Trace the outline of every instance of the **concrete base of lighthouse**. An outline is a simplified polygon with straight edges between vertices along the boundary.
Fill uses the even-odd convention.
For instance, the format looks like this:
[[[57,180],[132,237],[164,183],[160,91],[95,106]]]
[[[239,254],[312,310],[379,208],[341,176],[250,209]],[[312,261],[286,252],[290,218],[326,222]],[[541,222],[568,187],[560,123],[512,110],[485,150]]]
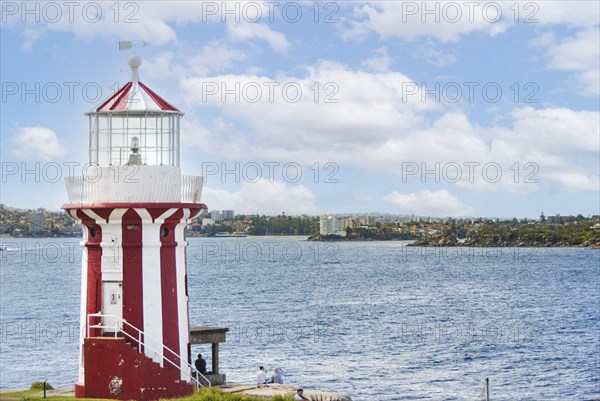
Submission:
[[[78,397],[89,398],[106,398],[124,400],[136,400],[145,401],[186,396],[193,393],[195,385],[181,379],[179,373],[162,367],[141,353],[123,338],[90,338],[86,339],[84,344],[85,364],[85,386],[80,386]]]

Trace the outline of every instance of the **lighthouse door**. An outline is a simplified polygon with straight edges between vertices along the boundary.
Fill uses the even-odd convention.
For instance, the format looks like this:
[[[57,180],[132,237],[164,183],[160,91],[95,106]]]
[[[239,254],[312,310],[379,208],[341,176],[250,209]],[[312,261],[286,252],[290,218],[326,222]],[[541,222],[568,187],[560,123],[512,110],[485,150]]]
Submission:
[[[103,315],[110,315],[104,317],[102,323],[105,332],[112,332],[119,331],[121,325],[122,311],[122,282],[102,282],[102,311]]]

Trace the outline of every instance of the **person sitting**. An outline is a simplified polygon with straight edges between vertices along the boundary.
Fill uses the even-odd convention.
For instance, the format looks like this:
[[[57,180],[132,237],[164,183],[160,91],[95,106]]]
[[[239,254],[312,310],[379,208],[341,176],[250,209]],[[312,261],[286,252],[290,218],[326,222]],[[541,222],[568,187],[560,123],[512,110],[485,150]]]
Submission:
[[[259,366],[259,370],[257,372],[257,384],[259,385],[266,384],[267,382],[267,372],[264,366]]]
[[[206,368],[207,364],[205,359],[202,358],[202,354],[198,354],[198,358],[195,362],[195,366],[197,371],[198,372],[203,375],[204,375],[207,373]]]
[[[271,383],[283,384],[283,370],[280,368],[276,368],[274,371],[274,373],[271,378]]]
[[[309,399],[303,396],[303,389],[297,389],[297,393],[294,396],[294,400],[309,400]]]

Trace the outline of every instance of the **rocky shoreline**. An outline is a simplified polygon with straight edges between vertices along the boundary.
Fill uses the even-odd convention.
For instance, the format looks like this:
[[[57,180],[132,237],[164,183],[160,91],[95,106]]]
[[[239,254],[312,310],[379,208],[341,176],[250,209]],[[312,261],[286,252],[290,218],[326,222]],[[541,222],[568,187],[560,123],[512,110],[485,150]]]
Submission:
[[[532,237],[524,238],[493,234],[495,235],[476,235],[463,239],[459,239],[451,235],[435,235],[422,237],[407,245],[410,246],[451,247],[552,247],[600,249],[600,238],[594,238],[583,241],[575,241],[567,239],[554,239],[541,234]],[[407,240],[388,239],[390,240],[378,239],[348,238],[334,235],[308,237],[308,241],[337,242],[357,242],[380,241],[405,241]]]
[[[448,247],[564,247],[600,249],[600,238],[594,238],[583,241],[576,241],[572,239],[558,238],[552,238],[543,234],[525,237],[516,237],[509,235],[494,234],[492,235],[478,235],[476,234],[465,239],[458,239],[451,235],[443,235],[423,237],[408,246],[425,246]]]

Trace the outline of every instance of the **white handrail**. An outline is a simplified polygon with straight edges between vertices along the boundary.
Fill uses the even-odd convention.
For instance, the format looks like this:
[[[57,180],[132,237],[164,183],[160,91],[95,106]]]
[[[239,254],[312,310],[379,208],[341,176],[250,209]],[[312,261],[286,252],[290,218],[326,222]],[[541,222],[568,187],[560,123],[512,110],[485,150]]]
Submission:
[[[144,333],[144,332],[120,317],[115,315],[110,315],[99,313],[87,314],[87,334],[86,338],[90,337],[90,328],[107,329],[116,329],[114,337],[116,338],[119,331],[132,340],[138,342],[139,352],[142,352],[142,347],[147,348],[156,353],[159,352],[142,341],[142,335],[159,344],[160,342],[151,336]],[[193,377],[191,373],[186,372],[182,368],[165,356],[162,352],[162,358],[178,369],[196,383],[196,387],[204,387],[197,378]],[[109,326],[100,324],[92,325],[90,323],[90,317],[105,318],[110,318],[118,321]],[[165,349],[185,363],[186,366],[192,371],[193,369],[192,365],[182,358],[180,354],[177,353],[165,345],[161,344],[164,352]],[[122,329],[123,324],[124,325],[131,328],[136,331],[138,335],[137,339]],[[209,379],[197,370],[197,375],[201,376],[207,383],[208,387],[212,387]],[[119,321],[122,325],[117,325]]]

